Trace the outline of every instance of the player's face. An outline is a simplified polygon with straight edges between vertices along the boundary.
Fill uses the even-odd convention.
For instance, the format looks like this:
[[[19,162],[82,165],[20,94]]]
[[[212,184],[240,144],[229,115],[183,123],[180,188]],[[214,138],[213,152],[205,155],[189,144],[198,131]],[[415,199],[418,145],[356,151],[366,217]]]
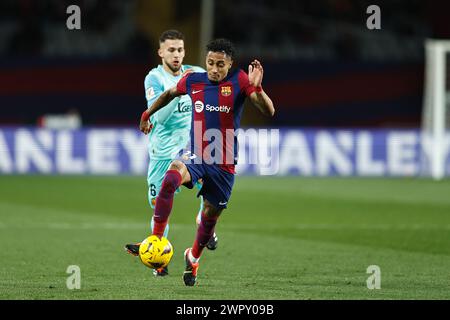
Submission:
[[[222,81],[227,75],[232,65],[232,61],[229,56],[222,52],[215,52],[209,51],[206,57],[206,67],[209,80],[213,81],[218,82]]]
[[[184,45],[184,41],[176,39],[175,40],[167,39],[162,43],[160,44],[160,48],[158,51],[159,56],[162,57],[163,65],[168,68],[174,73],[178,73],[180,71],[181,67],[185,54]]]

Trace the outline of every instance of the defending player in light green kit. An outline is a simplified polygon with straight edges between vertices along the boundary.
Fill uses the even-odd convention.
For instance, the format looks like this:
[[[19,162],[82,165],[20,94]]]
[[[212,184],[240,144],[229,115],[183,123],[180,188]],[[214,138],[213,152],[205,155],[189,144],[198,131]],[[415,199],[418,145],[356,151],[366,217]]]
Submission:
[[[163,109],[152,116],[151,121],[153,127],[149,134],[149,154],[150,158],[147,177],[148,187],[148,197],[150,205],[154,210],[156,198],[160,190],[162,182],[171,162],[186,145],[190,136],[192,101],[188,95],[184,95],[173,100]],[[147,105],[149,108],[164,91],[176,85],[183,75],[189,72],[205,72],[203,68],[182,64],[185,55],[184,44],[184,35],[176,30],[167,30],[160,35],[158,53],[163,63],[150,71],[146,77],[144,82]],[[134,243],[125,245],[126,250],[131,254],[138,256],[140,243]],[[217,248],[218,237],[214,233],[207,245],[208,249],[213,250]],[[169,273],[166,267],[154,271],[154,276],[164,276]],[[203,200],[200,196],[200,208],[196,219],[197,225],[201,218]],[[163,235],[167,238],[169,230],[168,224]],[[153,230],[153,217],[150,226]],[[202,188],[199,182],[196,187]]]

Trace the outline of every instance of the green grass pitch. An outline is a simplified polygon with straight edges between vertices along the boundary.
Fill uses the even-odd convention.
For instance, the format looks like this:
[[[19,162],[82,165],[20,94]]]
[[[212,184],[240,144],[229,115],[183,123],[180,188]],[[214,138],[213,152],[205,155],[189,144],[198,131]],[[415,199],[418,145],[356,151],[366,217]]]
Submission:
[[[151,212],[146,199],[147,192],[145,177],[0,176],[0,299],[250,299],[450,299],[450,181],[436,182],[418,179],[288,178],[237,177],[229,207],[223,214],[216,228],[220,243],[216,251],[205,251],[200,263],[198,286],[185,288],[182,279],[184,249],[192,244],[195,234],[195,217],[199,203],[194,191],[185,188],[175,199],[169,236],[175,250],[167,278],[157,278],[136,258],[125,253],[122,246],[129,241],[140,241],[148,235]],[[78,265],[81,271],[81,290],[69,290],[66,285],[68,265]],[[381,269],[381,289],[368,290],[366,282],[368,278],[367,267],[375,264]]]

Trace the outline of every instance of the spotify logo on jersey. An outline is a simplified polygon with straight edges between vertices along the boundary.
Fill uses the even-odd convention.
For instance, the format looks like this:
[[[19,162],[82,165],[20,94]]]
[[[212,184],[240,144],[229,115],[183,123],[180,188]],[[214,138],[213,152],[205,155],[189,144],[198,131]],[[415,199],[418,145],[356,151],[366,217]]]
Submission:
[[[202,112],[204,108],[204,105],[202,101],[197,100],[194,104],[195,110],[198,113]]]

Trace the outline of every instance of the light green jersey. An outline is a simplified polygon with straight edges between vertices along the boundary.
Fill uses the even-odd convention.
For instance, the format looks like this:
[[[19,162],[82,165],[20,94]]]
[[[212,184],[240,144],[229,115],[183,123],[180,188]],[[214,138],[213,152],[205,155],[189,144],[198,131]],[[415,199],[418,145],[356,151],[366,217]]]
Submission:
[[[191,99],[187,94],[174,99],[166,106],[162,109],[156,112],[150,119],[154,127],[150,132],[149,137],[149,154],[151,160],[170,160],[174,159],[179,151],[185,147],[190,136],[192,105]],[[181,78],[181,73],[178,77],[166,72],[161,64],[158,67],[151,70],[146,77],[144,83],[147,102],[149,108],[163,92],[175,86]],[[205,70],[196,66],[183,65],[181,71],[192,68],[194,72],[205,72]]]

